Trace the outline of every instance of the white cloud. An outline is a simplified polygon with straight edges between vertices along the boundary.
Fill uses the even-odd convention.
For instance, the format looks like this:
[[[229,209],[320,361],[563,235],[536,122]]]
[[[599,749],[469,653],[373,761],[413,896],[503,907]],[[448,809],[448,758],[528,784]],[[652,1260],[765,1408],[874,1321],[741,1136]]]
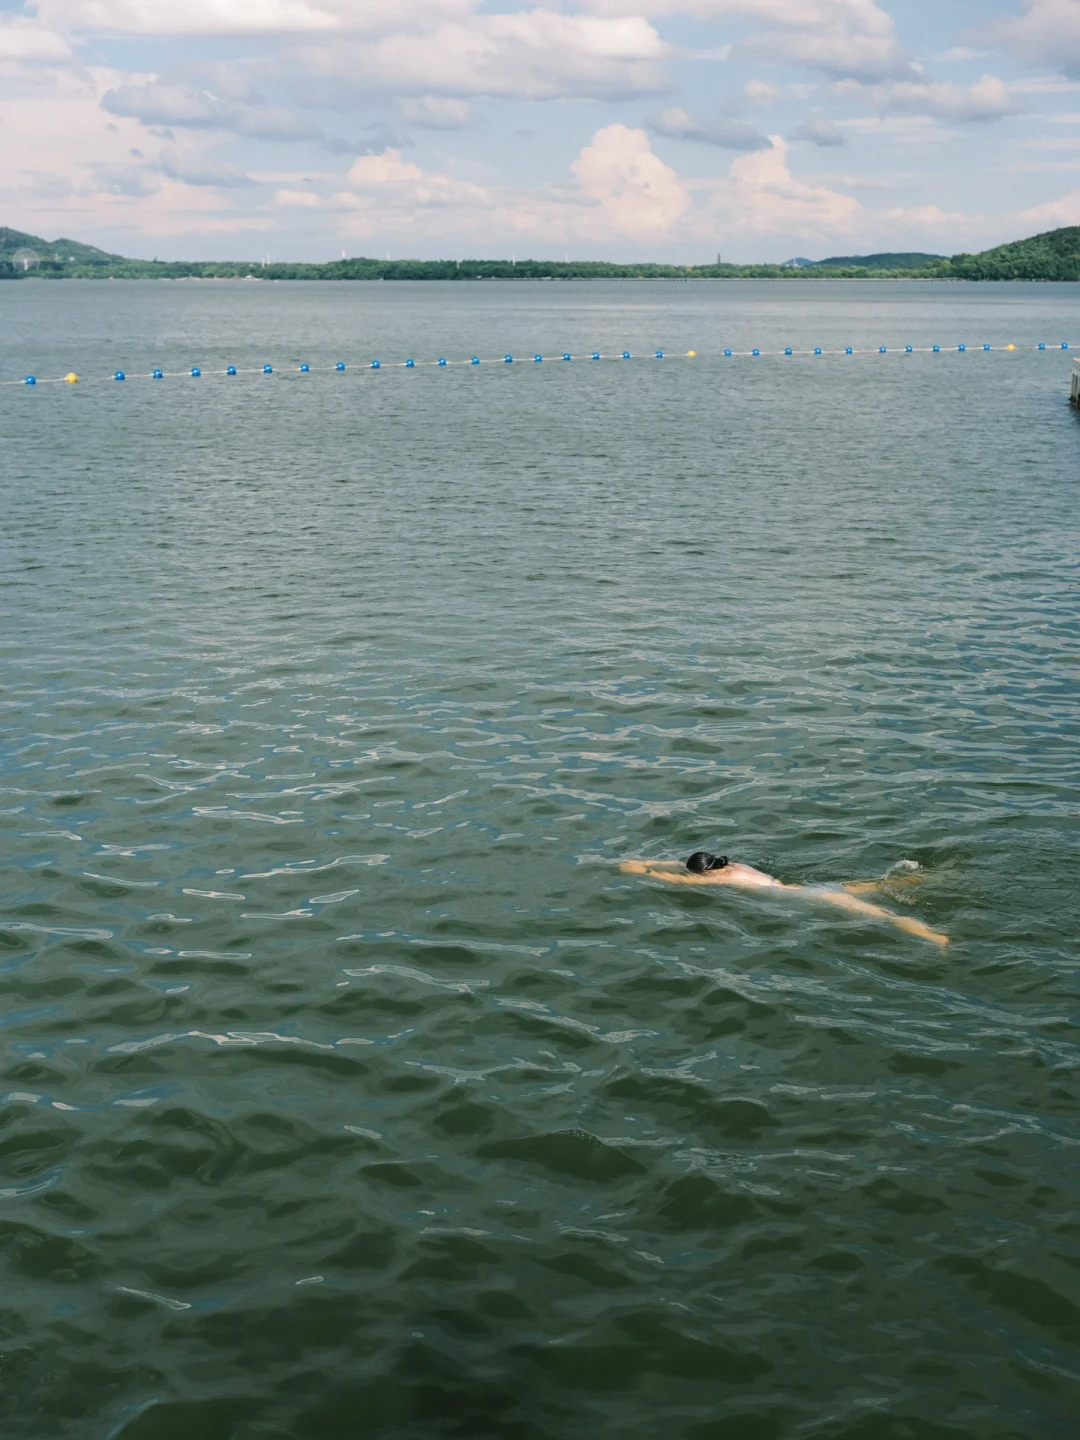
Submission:
[[[1017,57],[1030,63],[1046,65],[1059,72],[1074,73],[1080,71],[1080,5],[1074,0],[1023,0],[1023,14],[994,21],[985,29],[987,38]]]
[[[1016,93],[1033,95],[1052,94],[1074,94],[1080,92],[1080,81],[1063,79],[1059,77],[1048,77],[1044,76],[1026,80],[1019,80],[1012,82],[1012,88]]]
[[[1080,190],[1074,190],[1053,201],[1021,211],[1016,218],[1021,221],[1028,227],[1028,234],[1033,229],[1040,232],[1060,227],[1080,225]]]
[[[675,106],[648,120],[648,128],[655,134],[674,139],[696,141],[732,150],[751,151],[770,148],[770,141],[747,123],[729,119],[705,120],[695,116],[681,107]]]
[[[808,183],[827,186],[840,186],[847,190],[888,190],[893,188],[894,181],[874,176],[869,177],[843,172],[821,173],[807,177]]]
[[[681,71],[732,61],[725,91],[755,105],[802,101],[798,162],[823,167],[830,148],[858,135],[942,150],[932,174],[894,176],[894,198],[949,202],[947,166],[965,167],[966,125],[1022,113],[1022,98],[1080,89],[1080,68],[1080,0],[1001,0],[984,8],[1016,12],[991,26],[996,41],[1041,69],[1017,84],[986,74],[973,84],[940,83],[925,74],[899,42],[889,0],[35,0],[0,0],[0,79],[4,85],[0,156],[0,202],[12,223],[82,235],[130,252],[140,236],[226,233],[274,225],[296,237],[332,231],[415,242],[418,255],[444,240],[497,249],[582,241],[601,249],[671,253],[686,244],[744,235],[750,255],[768,248],[755,237],[775,237],[776,253],[811,253],[845,235],[874,246],[899,243],[903,231],[980,239],[990,223],[1024,232],[1075,218],[1076,193],[1021,211],[962,218],[933,203],[888,211],[864,211],[853,194],[886,181],[849,176],[793,177],[783,142],[769,142],[752,122],[700,114],[664,99],[644,128],[633,129],[626,102],[670,92]],[[561,184],[543,183],[526,167],[542,163],[538,146],[498,135],[487,100],[606,102],[606,106],[563,105],[524,123],[548,138],[544,158],[566,143],[577,156]],[[1033,115],[1022,127],[1034,139],[1013,164],[1037,173],[1076,164],[1063,117]],[[648,132],[695,143],[699,178],[677,174],[650,147]],[[688,17],[700,49],[682,50],[657,31],[663,18]],[[858,99],[863,117],[836,122],[816,113],[844,95]],[[325,110],[349,112],[348,140],[323,132]],[[138,56],[144,74],[101,67],[100,54]],[[420,131],[443,131],[438,148],[456,157],[418,163],[431,139]],[[293,141],[324,153],[273,153],[264,147]],[[742,151],[724,178],[716,147]],[[102,50],[98,38],[129,38],[138,45]],[[977,53],[955,51],[933,59],[969,62]],[[1025,199],[1052,194],[1052,179]],[[988,195],[1001,165],[985,174]]]
[[[399,150],[390,149],[379,155],[360,156],[348,172],[347,181],[359,190],[372,193],[389,193],[398,204],[403,204],[412,212],[424,209],[463,206],[481,209],[487,208],[491,202],[490,192],[475,184],[446,175],[427,172],[420,166],[403,160]]]
[[[896,207],[885,212],[885,220],[909,228],[928,230],[944,228],[954,229],[956,225],[966,219],[962,212],[945,212],[935,205],[928,205],[919,207]]]
[[[879,87],[876,92],[879,105],[884,113],[922,115],[953,121],[984,122],[1017,115],[1025,109],[1024,104],[1007,84],[998,77],[986,74],[969,86],[946,83],[902,81]]]
[[[794,132],[793,138],[811,143],[821,147],[838,147],[847,144],[847,139],[843,132],[833,121],[821,116],[811,116],[804,120]]]
[[[304,121],[287,109],[224,99],[210,91],[183,84],[156,79],[140,83],[127,83],[107,92],[102,99],[102,107],[111,114],[133,118],[148,126],[184,127],[222,131],[262,140],[304,140],[321,138],[322,131],[309,121]]]
[[[912,146],[941,143],[945,141],[963,138],[964,132],[947,128],[928,115],[886,116],[879,115],[843,119],[836,122],[841,129],[874,136],[884,136],[890,138],[895,144]]]
[[[852,78],[868,83],[914,73],[910,58],[893,36],[860,33],[837,27],[826,27],[819,30],[776,31],[748,37],[734,52],[771,62],[815,69],[834,79]]]
[[[690,207],[691,196],[675,172],[653,154],[645,131],[616,124],[599,129],[571,166],[585,196],[601,208],[607,228],[614,233],[646,241],[654,241],[668,234]]]
[[[1050,161],[1034,161],[1020,160],[1007,163],[1002,168],[1008,172],[1042,174],[1050,174],[1071,173],[1080,170],[1080,160]]]
[[[341,43],[305,47],[290,53],[281,71],[283,81],[301,71],[308,95],[313,84],[325,102],[328,84],[343,95],[377,92],[469,98],[491,96],[524,99],[625,97],[662,91],[671,85],[666,65],[672,51],[642,15],[608,19],[538,10],[478,16],[467,24],[442,24],[424,33],[394,33],[369,44]]]
[[[199,156],[190,157],[165,151],[156,162],[156,167],[163,176],[190,186],[231,189],[243,188],[253,183],[251,177],[239,167],[227,162],[214,163]]]
[[[689,190],[670,167],[653,154],[646,132],[616,124],[599,129],[570,166],[576,183],[558,186],[543,194],[491,188],[406,161],[398,150],[357,158],[347,175],[349,188],[324,192],[284,187],[275,195],[277,206],[287,209],[322,209],[335,216],[354,238],[415,233],[423,237],[433,215],[437,215],[441,234],[496,244],[524,236],[543,247],[554,239],[609,243],[623,238],[648,246],[662,241],[686,215],[693,201]]]
[[[0,17],[0,61],[50,61],[67,59],[71,54],[71,49],[65,39],[34,20],[20,17]]]
[[[712,209],[718,220],[728,231],[797,236],[801,239],[818,239],[852,232],[860,212],[859,202],[852,197],[823,186],[807,184],[792,176],[787,164],[787,146],[779,136],[773,136],[771,150],[739,157],[733,162],[729,176],[713,187]]]
[[[114,71],[81,69],[40,70],[35,85],[8,89],[3,112],[4,131],[19,136],[19,143],[0,146],[0,205],[19,227],[47,235],[60,233],[89,238],[125,253],[141,253],[148,237],[233,232],[265,224],[259,217],[236,211],[241,182],[232,166],[214,164],[197,153],[189,155],[145,145],[145,133],[133,118],[112,118],[100,108],[101,96],[121,79]]]
[[[235,165],[209,162],[199,157],[190,157],[170,152],[147,158],[135,149],[130,153],[138,162],[128,159],[118,164],[94,165],[90,167],[93,189],[98,194],[143,197],[157,194],[169,180],[188,186],[218,189],[239,189],[252,183],[249,176]]]
[[[161,181],[154,168],[126,161],[118,164],[94,164],[91,168],[93,192],[98,195],[119,196],[140,198],[152,195],[161,188]]]
[[[349,140],[326,134],[318,125],[285,107],[270,105],[248,87],[228,85],[229,77],[222,67],[218,67],[218,80],[234,93],[226,96],[184,82],[152,77],[138,77],[104,93],[101,108],[111,115],[134,119],[155,132],[175,128],[216,133],[215,138],[240,137],[268,142],[315,142],[323,149],[336,154],[353,154],[358,149],[378,152],[391,146],[408,147],[412,142],[379,122]],[[246,92],[250,99],[233,98]]]
[[[79,75],[69,70],[40,71],[37,84],[14,90],[5,97],[3,117],[5,135],[19,137],[18,143],[0,145],[0,195],[8,206],[25,192],[35,192],[43,182],[50,192],[70,193],[88,188],[86,178],[93,165],[122,166],[130,161],[130,152],[140,139],[139,128],[132,122],[121,121],[110,128],[108,117],[99,110],[101,77],[92,73]]]
[[[49,23],[62,29],[107,34],[162,35],[284,35],[338,31],[353,33],[383,33],[420,26],[426,29],[439,19],[464,18],[475,10],[479,0],[178,0],[79,0],[39,0],[38,13]]]
[[[783,97],[783,88],[775,83],[752,79],[744,85],[744,93],[748,100],[756,104],[771,104]]]
[[[398,102],[398,110],[404,119],[422,127],[439,130],[449,130],[462,128],[469,124],[471,119],[471,110],[467,101],[452,98],[429,95],[406,97]]]
[[[271,34],[335,28],[335,16],[324,6],[311,5],[302,0],[184,0],[180,4],[167,0],[41,0],[38,11],[51,21],[68,29],[111,34],[168,34],[172,35]]]
[[[301,191],[289,189],[279,189],[275,195],[275,200],[278,206],[285,208],[319,208],[324,202],[318,194],[312,191]]]
[[[1080,136],[1057,135],[1036,138],[1020,142],[1018,148],[1025,150],[1068,150],[1080,148]]]
[[[905,77],[913,72],[910,56],[896,39],[892,17],[874,0],[647,0],[588,0],[590,10],[607,15],[647,12],[651,17],[663,14],[686,14],[705,21],[760,20],[775,28],[748,37],[735,46],[731,54],[756,56],[771,63],[785,63],[817,69],[833,78],[854,78],[869,82]]]

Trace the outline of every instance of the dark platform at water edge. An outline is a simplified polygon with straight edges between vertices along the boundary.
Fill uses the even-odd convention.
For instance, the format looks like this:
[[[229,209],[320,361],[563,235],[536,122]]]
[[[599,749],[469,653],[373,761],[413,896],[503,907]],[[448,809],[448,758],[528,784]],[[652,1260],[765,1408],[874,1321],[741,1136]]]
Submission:
[[[1,678],[0,1063],[0,1418],[5,1440],[434,1440],[1072,1440],[1080,1407],[1076,884],[1080,420],[1067,403],[1070,354],[990,353],[846,359],[435,368],[338,384],[334,376],[7,388],[0,397]],[[953,336],[1026,346],[1080,336],[1076,287],[888,285],[148,286],[3,286],[0,367],[5,376],[334,362],[343,354],[421,355],[925,346]],[[705,846],[805,883],[885,877],[881,902],[950,934],[947,950],[790,897],[660,888],[618,873],[621,857],[678,857]]]

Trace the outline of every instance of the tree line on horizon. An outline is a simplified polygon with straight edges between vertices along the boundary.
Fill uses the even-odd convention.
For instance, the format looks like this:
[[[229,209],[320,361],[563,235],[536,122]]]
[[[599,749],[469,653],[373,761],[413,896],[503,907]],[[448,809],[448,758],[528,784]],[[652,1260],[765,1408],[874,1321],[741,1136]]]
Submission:
[[[324,263],[157,261],[134,260],[67,239],[52,241],[0,226],[0,279],[243,279],[286,280],[570,280],[607,278],[630,279],[839,279],[884,278],[899,279],[1080,281],[1080,226],[1061,228],[975,254],[932,257],[904,253],[842,257],[800,264],[725,264],[684,266],[649,262],[624,264],[603,261],[485,260],[379,260],[362,257]]]

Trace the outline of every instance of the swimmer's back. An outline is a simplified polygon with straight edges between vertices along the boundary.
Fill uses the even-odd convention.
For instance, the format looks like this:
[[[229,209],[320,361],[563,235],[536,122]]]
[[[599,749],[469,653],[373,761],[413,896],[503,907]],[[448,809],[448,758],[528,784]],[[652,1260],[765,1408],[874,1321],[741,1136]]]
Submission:
[[[729,862],[722,871],[716,872],[716,879],[721,883],[729,884],[744,888],[788,888],[773,877],[751,866],[737,862]]]

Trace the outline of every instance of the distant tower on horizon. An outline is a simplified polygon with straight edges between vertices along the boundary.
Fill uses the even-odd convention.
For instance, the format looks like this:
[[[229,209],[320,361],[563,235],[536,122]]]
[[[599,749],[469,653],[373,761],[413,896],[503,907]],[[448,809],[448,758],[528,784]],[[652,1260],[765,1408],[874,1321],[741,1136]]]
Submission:
[[[718,267],[723,263],[721,254],[717,253],[716,263]]]

